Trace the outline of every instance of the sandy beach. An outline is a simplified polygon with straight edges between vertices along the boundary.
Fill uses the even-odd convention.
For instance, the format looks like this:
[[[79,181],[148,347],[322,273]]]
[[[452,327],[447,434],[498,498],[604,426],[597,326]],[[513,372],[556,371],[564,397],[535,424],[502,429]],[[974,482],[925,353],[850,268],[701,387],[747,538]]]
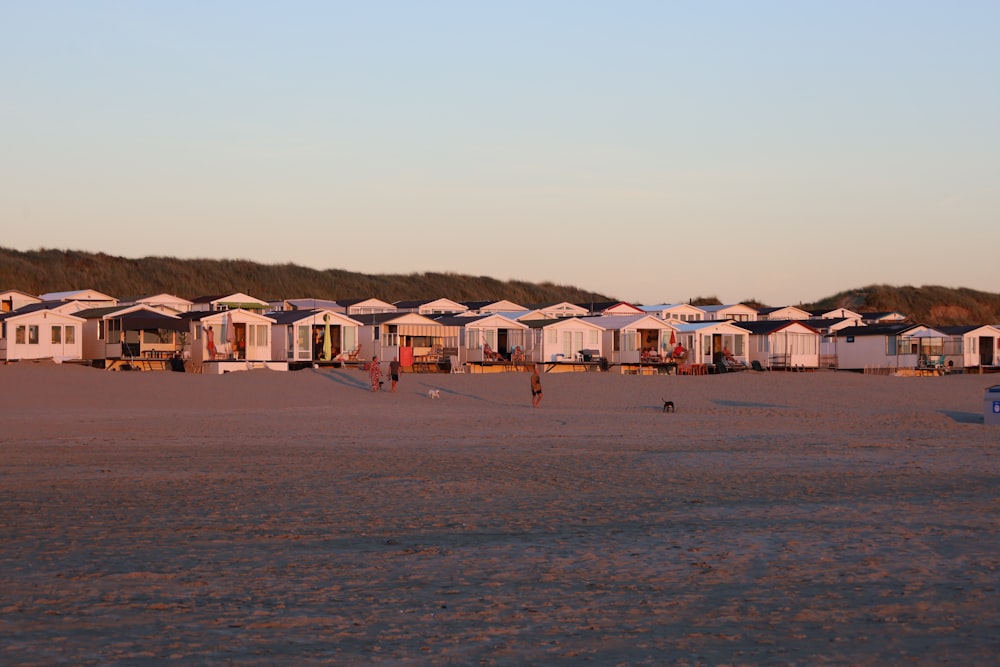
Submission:
[[[983,394],[1000,376],[888,377],[841,373],[737,373],[719,376],[632,376],[598,373],[544,375],[542,406],[531,409],[528,374],[465,375],[403,374],[397,394],[368,392],[367,375],[356,370],[255,371],[220,375],[102,371],[77,366],[21,363],[0,367],[4,414],[0,440],[0,655],[5,665],[369,664],[378,665],[994,665],[1000,652],[1000,427],[983,424]],[[669,398],[677,412],[661,412]]]

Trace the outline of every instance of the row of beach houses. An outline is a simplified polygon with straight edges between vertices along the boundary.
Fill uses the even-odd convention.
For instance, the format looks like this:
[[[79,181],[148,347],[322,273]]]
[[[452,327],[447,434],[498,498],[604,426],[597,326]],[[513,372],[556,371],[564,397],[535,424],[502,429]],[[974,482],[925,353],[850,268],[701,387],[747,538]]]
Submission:
[[[46,359],[84,363],[110,369],[167,369],[214,373],[260,368],[286,370],[317,366],[363,364],[377,356],[383,363],[397,357],[405,370],[465,372],[521,371],[537,363],[547,372],[604,370],[613,372],[702,374],[741,369],[964,372],[1000,370],[1000,324],[935,328],[915,323],[902,313],[861,313],[842,308],[817,313],[793,306],[760,310],[741,304],[714,306],[671,304],[638,306],[623,302],[523,305],[507,301],[456,302],[445,298],[390,303],[376,298],[341,300],[301,299],[266,301],[241,293],[186,299],[166,294],[121,299],[89,289],[34,295],[14,290],[0,291],[0,358],[5,362]]]

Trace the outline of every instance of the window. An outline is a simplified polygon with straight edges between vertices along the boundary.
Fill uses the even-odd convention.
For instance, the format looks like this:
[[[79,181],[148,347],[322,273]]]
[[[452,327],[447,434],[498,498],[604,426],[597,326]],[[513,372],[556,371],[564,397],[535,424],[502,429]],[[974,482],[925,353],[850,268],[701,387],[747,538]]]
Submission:
[[[39,344],[39,329],[38,325],[28,325],[28,345],[35,345]]]
[[[59,325],[51,327],[51,343],[57,345],[61,344],[62,333],[62,329]]]
[[[26,340],[26,327],[23,325],[16,326],[15,341],[16,344],[25,344]]]
[[[588,345],[597,346],[598,342],[598,330],[590,330],[588,334]]]
[[[549,329],[548,334],[548,343],[552,344],[556,344],[558,341],[558,331],[555,329]]]

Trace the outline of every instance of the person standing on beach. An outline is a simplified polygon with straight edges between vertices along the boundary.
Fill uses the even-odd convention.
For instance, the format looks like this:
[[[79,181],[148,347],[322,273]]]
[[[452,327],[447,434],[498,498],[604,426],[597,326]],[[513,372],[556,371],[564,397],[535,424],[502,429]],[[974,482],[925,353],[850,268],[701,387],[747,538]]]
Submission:
[[[399,378],[400,368],[400,364],[397,357],[394,357],[390,363],[389,368],[391,383],[391,392],[395,392],[397,383]]]
[[[542,387],[537,364],[533,366],[533,369],[530,382],[531,383],[532,403],[533,408],[537,408],[542,398]]]
[[[217,350],[214,339],[214,331],[211,325],[204,329],[206,336],[208,353],[211,360],[215,360],[217,355]]]
[[[369,372],[371,383],[371,391],[376,392],[380,391],[381,381],[381,371],[377,355],[373,356],[369,368]]]

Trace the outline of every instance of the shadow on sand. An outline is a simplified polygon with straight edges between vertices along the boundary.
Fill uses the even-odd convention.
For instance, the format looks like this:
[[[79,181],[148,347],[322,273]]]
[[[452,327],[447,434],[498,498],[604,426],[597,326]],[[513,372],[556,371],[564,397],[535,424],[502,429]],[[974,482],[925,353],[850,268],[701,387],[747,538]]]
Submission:
[[[976,413],[942,410],[941,413],[958,423],[971,424],[985,424],[985,419],[984,415]]]
[[[367,374],[359,377],[353,377],[345,373],[337,372],[324,372],[313,368],[312,372],[332,381],[347,387],[361,389],[371,391],[371,383]]]

